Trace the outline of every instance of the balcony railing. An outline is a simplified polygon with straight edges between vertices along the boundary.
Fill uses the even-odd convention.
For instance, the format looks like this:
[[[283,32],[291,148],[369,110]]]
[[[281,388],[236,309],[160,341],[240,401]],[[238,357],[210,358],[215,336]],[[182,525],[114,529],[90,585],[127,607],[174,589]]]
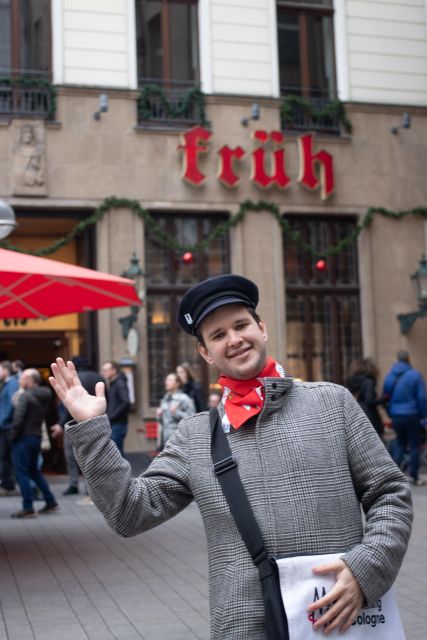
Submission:
[[[344,106],[339,100],[324,96],[306,97],[296,93],[294,88],[283,87],[281,91],[282,99],[281,115],[282,129],[299,131],[304,130],[312,130],[336,135],[340,134],[342,126],[347,132],[351,132],[351,125],[346,116]]]
[[[54,88],[50,82],[47,74],[43,75],[37,72],[21,71],[18,72],[0,73],[0,117],[8,116],[10,117],[21,116],[40,117],[48,119],[53,118],[55,113],[56,103],[55,98],[56,94]]]
[[[206,125],[204,95],[195,83],[180,81],[168,81],[145,78],[139,82],[140,92],[138,103],[138,125],[151,128],[166,127],[176,128],[185,127],[198,123]]]

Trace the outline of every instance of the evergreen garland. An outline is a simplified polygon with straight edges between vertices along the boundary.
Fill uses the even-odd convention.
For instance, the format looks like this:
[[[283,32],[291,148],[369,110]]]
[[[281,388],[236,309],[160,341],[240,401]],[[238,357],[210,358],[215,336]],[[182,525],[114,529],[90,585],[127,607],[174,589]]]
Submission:
[[[159,99],[161,105],[166,115],[171,119],[178,119],[182,117],[186,118],[187,111],[193,102],[196,106],[198,122],[204,126],[208,125],[206,118],[204,99],[204,95],[202,91],[195,87],[191,88],[174,103],[169,100],[166,92],[159,85],[153,84],[146,84],[141,91],[138,102],[138,112],[140,121],[147,121],[152,119],[151,97]]]
[[[137,201],[113,197],[109,197],[103,201],[97,209],[84,220],[80,221],[69,233],[55,241],[50,245],[36,250],[30,251],[4,241],[0,241],[0,247],[18,252],[41,256],[48,256],[67,244],[73,239],[85,231],[85,229],[103,218],[106,213],[114,209],[130,209],[145,222],[150,237],[158,244],[179,252],[201,252],[207,249],[215,239],[223,236],[240,223],[249,211],[256,212],[267,211],[273,215],[277,221],[285,236],[297,244],[299,248],[314,257],[326,257],[338,254],[355,241],[361,232],[370,225],[377,214],[387,218],[397,220],[410,216],[414,216],[427,219],[427,208],[419,207],[410,210],[394,212],[380,207],[370,207],[356,226],[353,231],[337,243],[322,251],[317,250],[305,242],[299,233],[292,230],[289,222],[281,213],[279,208],[275,203],[263,201],[254,202],[247,200],[241,203],[238,212],[225,222],[216,226],[203,240],[193,245],[180,243],[171,235],[158,225],[148,210],[141,207]]]
[[[281,114],[282,124],[292,127],[294,119],[294,112],[295,108],[301,108],[306,115],[315,123],[326,125],[331,118],[336,118],[348,134],[352,132],[352,124],[347,117],[344,104],[340,100],[336,100],[328,102],[322,107],[317,106],[309,100],[293,95],[289,95],[284,98],[281,107]]]
[[[8,77],[0,77],[0,87],[8,87],[19,86],[24,88],[34,88],[47,89],[50,99],[49,109],[46,112],[47,119],[53,119],[56,112],[56,106],[57,90],[46,78],[24,77]]]

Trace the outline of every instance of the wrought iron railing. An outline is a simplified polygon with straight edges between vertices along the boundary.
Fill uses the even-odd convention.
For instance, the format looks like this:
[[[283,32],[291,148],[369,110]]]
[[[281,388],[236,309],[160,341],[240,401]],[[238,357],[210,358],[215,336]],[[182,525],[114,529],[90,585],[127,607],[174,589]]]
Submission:
[[[38,72],[34,72],[22,70],[16,72],[12,71],[4,72],[0,71],[0,117],[8,116],[12,117],[19,116],[41,117],[49,119],[54,117],[56,106],[56,94],[55,89],[50,82],[49,75]]]
[[[281,92],[282,100],[281,115],[282,129],[287,130],[312,130],[338,135],[341,130],[342,125],[347,131],[351,130],[351,126],[346,118],[343,104],[339,100],[321,94],[322,92],[311,91],[308,98],[292,87],[282,87]]]
[[[177,81],[169,81],[145,78],[139,81],[140,93],[138,104],[138,124],[145,127],[183,127],[197,123],[206,124],[204,96],[197,85],[191,82]]]

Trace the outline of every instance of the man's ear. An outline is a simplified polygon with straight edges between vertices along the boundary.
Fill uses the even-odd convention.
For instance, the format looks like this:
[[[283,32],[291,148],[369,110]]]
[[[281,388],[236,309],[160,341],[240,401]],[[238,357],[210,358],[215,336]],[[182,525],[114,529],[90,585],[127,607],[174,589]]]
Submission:
[[[268,333],[266,325],[264,321],[260,319],[259,323],[259,327],[263,335],[263,338],[266,343],[268,339]]]
[[[211,365],[214,361],[206,347],[199,342],[198,341],[197,346],[198,352],[201,356],[207,363]]]

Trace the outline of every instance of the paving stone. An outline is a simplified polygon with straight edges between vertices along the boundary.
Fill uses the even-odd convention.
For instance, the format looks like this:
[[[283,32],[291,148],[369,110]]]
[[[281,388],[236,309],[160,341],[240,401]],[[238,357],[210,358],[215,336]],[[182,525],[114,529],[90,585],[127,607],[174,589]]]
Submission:
[[[18,497],[0,500],[0,623],[0,640],[209,640],[208,572],[204,530],[197,507],[193,504],[177,516],[157,529],[131,539],[123,539],[111,532],[96,508],[79,507],[72,498],[59,498],[61,510],[53,516],[24,522],[11,520],[9,514],[21,506]],[[414,504],[416,514],[412,539],[396,584],[397,595],[408,640],[425,640],[427,624],[425,596],[427,588],[427,487],[413,488]],[[67,484],[65,476],[49,478],[56,495],[60,497]]]

